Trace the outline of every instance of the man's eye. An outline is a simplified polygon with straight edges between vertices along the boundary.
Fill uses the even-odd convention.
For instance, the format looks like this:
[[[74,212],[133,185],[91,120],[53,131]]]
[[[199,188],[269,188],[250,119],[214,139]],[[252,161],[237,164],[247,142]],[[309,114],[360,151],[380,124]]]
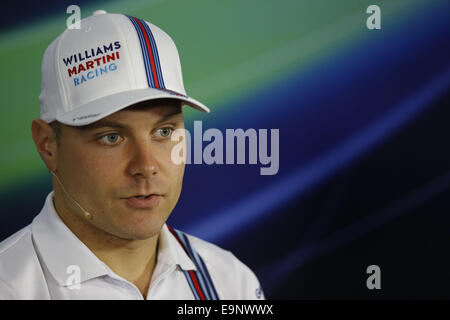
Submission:
[[[172,132],[172,128],[168,127],[166,127],[164,128],[158,129],[157,131],[161,137],[166,138],[170,136]]]
[[[119,141],[120,137],[119,134],[113,133],[114,134],[109,134],[101,137],[100,139],[107,144],[115,144]]]

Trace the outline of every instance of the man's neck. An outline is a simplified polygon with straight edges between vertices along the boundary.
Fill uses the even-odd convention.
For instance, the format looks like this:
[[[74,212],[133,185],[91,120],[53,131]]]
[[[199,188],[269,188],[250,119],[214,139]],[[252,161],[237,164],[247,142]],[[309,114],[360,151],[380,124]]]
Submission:
[[[79,217],[69,212],[59,200],[55,196],[54,205],[57,213],[61,219],[72,232],[102,261],[116,274],[137,286],[145,299],[151,279],[157,260],[157,252],[159,233],[149,238],[143,240],[127,239],[119,238],[96,227]]]
[[[156,263],[157,257],[157,236],[153,238],[147,239],[146,243],[140,242],[145,240],[135,240],[127,245],[120,247],[101,248],[95,244],[91,247],[87,244],[86,244],[98,258],[107,264],[111,269],[115,273],[121,277],[136,285],[145,299]],[[156,238],[156,243],[153,243],[154,238]],[[138,241],[141,243],[136,243]]]

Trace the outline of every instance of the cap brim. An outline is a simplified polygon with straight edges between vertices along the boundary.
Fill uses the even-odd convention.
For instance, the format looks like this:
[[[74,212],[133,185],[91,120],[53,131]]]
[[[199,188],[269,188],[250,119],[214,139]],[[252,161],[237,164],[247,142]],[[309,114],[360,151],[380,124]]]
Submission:
[[[149,88],[127,91],[107,96],[97,99],[66,113],[56,116],[56,120],[64,124],[71,126],[81,126],[90,124],[134,104],[145,101],[166,98],[174,99],[183,101],[185,104],[206,113],[210,112],[209,108],[193,98],[186,96],[179,96],[160,89]]]

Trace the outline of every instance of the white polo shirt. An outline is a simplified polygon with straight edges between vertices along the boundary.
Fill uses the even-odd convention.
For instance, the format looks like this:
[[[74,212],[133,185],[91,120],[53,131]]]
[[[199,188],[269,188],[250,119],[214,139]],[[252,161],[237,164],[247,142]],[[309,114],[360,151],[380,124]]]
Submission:
[[[125,299],[142,300],[143,296],[135,285],[116,274],[78,239],[62,221],[56,212],[53,203],[53,190],[48,196],[41,212],[34,219],[32,223],[0,243],[0,299]],[[189,242],[194,250],[202,257],[218,295],[219,299],[265,299],[257,278],[252,271],[231,253],[201,239],[188,235]],[[157,260],[146,299],[194,299],[194,294],[183,271],[197,270],[196,266],[165,224],[160,233]]]

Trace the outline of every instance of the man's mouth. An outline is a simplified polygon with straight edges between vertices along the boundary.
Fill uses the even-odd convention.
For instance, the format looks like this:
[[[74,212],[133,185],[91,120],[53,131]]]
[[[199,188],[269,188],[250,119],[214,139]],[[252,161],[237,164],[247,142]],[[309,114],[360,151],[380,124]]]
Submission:
[[[128,205],[135,208],[150,208],[156,206],[159,202],[163,196],[158,194],[151,194],[147,195],[137,195],[130,197],[126,198],[127,202]]]
[[[153,193],[149,194],[137,194],[130,196],[124,198],[127,199],[136,198],[139,199],[146,199],[152,196],[162,196],[162,194],[156,193]]]
[[[136,198],[141,199],[145,199],[151,196],[149,195],[145,196],[135,196]]]

